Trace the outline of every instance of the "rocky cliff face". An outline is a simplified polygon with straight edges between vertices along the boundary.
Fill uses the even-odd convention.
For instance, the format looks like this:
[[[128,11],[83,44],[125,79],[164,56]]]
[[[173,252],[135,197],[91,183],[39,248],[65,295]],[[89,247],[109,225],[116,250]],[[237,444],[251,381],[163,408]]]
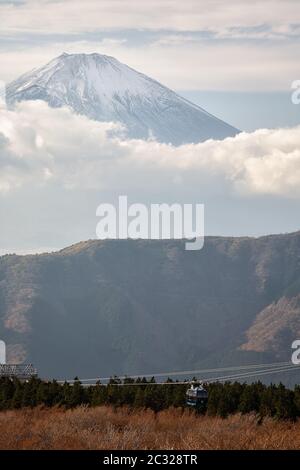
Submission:
[[[12,362],[33,361],[43,376],[56,377],[92,377],[124,373],[133,374],[146,373],[266,361],[289,360],[291,353],[291,342],[300,334],[300,233],[293,234],[263,237],[258,239],[242,238],[208,237],[202,250],[198,252],[185,251],[182,241],[90,241],[81,243],[56,253],[31,256],[5,256],[0,258],[0,335],[8,344],[8,359]]]

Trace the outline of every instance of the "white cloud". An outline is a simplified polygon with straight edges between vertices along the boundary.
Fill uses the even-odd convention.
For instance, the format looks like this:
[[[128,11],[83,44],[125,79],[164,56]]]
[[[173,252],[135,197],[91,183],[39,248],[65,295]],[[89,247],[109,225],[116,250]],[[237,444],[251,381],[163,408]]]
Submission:
[[[152,0],[146,1],[132,0],[87,0],[83,2],[79,0],[26,0],[18,5],[7,2],[0,4],[0,15],[4,20],[1,24],[0,31],[8,33],[16,33],[25,31],[67,33],[84,32],[107,29],[136,29],[184,31],[196,31],[201,30],[218,31],[225,30],[233,26],[248,27],[256,26],[262,23],[283,27],[295,23],[300,14],[300,6],[298,0],[254,0],[247,2],[240,0],[232,0],[225,2],[221,0]]]
[[[202,195],[206,191],[212,194],[214,190],[225,195],[234,194],[239,197],[245,196],[270,195],[300,198],[300,126],[292,129],[259,130],[249,134],[243,133],[233,138],[228,138],[223,141],[210,140],[199,144],[175,147],[150,141],[132,140],[124,140],[119,137],[111,137],[111,131],[120,135],[123,129],[117,124],[96,122],[74,114],[66,108],[60,109],[52,109],[42,102],[25,102],[18,105],[16,111],[0,110],[0,190],[5,198],[19,188],[50,187],[57,186],[69,190],[135,190],[137,195],[140,190],[167,192],[186,185],[196,193],[201,187]]]
[[[216,90],[239,91],[266,91],[289,90],[292,81],[298,78],[298,69],[297,56],[299,47],[297,43],[290,43],[280,42],[280,46],[234,43],[228,43],[209,41],[192,41],[190,35],[183,40],[177,36],[172,36],[172,40],[165,38],[166,43],[156,42],[141,46],[128,46],[124,40],[113,41],[110,37],[99,42],[83,41],[61,43],[57,42],[46,46],[37,46],[7,51],[0,49],[0,62],[6,66],[1,70],[0,79],[9,81],[34,68],[42,66],[63,52],[72,53],[83,53],[96,52],[113,56],[122,62],[176,90]]]
[[[131,0],[58,0],[26,0],[22,2],[0,2],[0,31],[2,38],[0,53],[1,80],[9,81],[35,67],[41,66],[63,52],[97,52],[109,54],[175,89],[190,90],[209,89],[239,91],[262,91],[287,90],[292,80],[297,79],[298,69],[297,61],[299,45],[300,2],[296,0],[256,0],[249,2],[238,0],[202,0],[153,0],[149,1]],[[113,37],[114,32],[122,37]],[[97,33],[102,37],[97,42]]]

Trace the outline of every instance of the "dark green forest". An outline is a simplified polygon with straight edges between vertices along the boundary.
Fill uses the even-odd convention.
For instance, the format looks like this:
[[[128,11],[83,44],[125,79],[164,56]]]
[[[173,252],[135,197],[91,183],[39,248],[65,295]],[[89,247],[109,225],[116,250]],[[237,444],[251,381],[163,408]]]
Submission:
[[[176,383],[169,380],[163,384],[156,384],[154,379],[148,380],[141,378],[136,380],[128,378],[122,381],[114,377],[106,386],[99,383],[94,386],[84,387],[77,379],[72,386],[68,383],[61,384],[56,381],[47,382],[34,377],[26,382],[22,382],[17,379],[2,377],[0,381],[0,410],[27,408],[39,406],[52,407],[56,406],[68,409],[83,405],[92,407],[104,405],[110,405],[116,407],[127,406],[133,409],[151,409],[156,412],[172,407],[186,407],[185,396],[189,384]],[[235,413],[256,413],[260,421],[266,416],[281,420],[297,420],[300,416],[300,388],[298,384],[292,391],[281,384],[277,385],[266,385],[260,382],[249,384],[236,382],[216,383],[205,384],[208,395],[208,402],[198,413],[206,413],[211,416],[219,416],[223,418]]]

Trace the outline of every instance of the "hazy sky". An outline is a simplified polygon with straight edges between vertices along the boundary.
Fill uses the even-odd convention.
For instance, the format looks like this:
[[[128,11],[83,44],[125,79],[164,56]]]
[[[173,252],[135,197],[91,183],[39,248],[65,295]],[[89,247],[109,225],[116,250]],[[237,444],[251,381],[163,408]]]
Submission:
[[[5,1],[0,0],[0,22],[1,45],[0,54],[2,80],[9,80],[33,67],[39,66],[62,52],[93,51],[114,55],[120,60],[160,80],[172,88],[188,90],[199,90],[208,89],[232,91],[283,91],[289,89],[291,81],[297,78],[299,67],[297,58],[300,32],[300,3],[296,0],[253,0],[249,3],[242,0],[204,0],[152,0],[145,2],[137,0],[35,0]]]
[[[197,102],[241,129],[249,130],[264,126],[289,125],[300,121],[300,112],[291,106],[289,95],[292,81],[299,78],[300,1],[296,0],[253,0],[249,3],[242,0],[151,0],[147,1],[133,0],[10,0],[0,0],[0,57],[1,69],[0,80],[9,81],[31,69],[42,65],[63,52],[97,52],[112,55],[129,65],[147,74]],[[213,94],[206,91],[216,91],[230,93],[239,92],[238,99],[233,94],[229,106],[224,94]]]
[[[62,135],[55,125],[42,137],[51,141],[56,149],[61,144],[67,154],[53,154],[48,162],[46,154],[32,146],[28,135],[39,135],[46,130],[37,128],[39,118],[77,127],[85,140],[89,134],[89,126],[68,115],[54,116],[52,110],[26,106],[16,113],[0,115],[0,214],[3,226],[0,235],[0,251],[32,250],[62,246],[94,235],[96,205],[106,197],[116,197],[118,190],[126,190],[136,200],[168,199],[195,200],[207,203],[206,213],[209,233],[249,235],[298,229],[300,155],[299,142],[300,107],[291,103],[291,83],[300,78],[299,54],[300,32],[300,2],[296,0],[227,0],[147,0],[0,0],[0,80],[7,82],[32,68],[40,66],[63,52],[97,52],[111,55],[130,66],[160,81],[234,126],[251,133],[217,147],[205,145],[166,152],[164,147],[139,146],[139,151],[148,156],[139,169],[140,173],[129,172],[137,155],[137,144],[129,143],[125,160],[117,177],[109,167],[94,170],[92,157],[83,163],[88,186],[84,188],[80,176],[84,170],[75,155],[74,187],[72,192],[66,182],[70,152],[74,151],[71,135]],[[136,177],[149,180],[149,173],[157,184],[154,195],[146,184],[142,194],[135,185]],[[114,190],[96,189],[94,178],[99,172]],[[52,165],[53,180],[44,182],[45,164]],[[152,158],[163,159],[166,166],[154,168],[149,156],[152,151]],[[31,132],[24,137],[24,123]],[[103,151],[93,142],[94,151]],[[277,129],[262,133],[261,128]],[[180,164],[174,166],[174,153]],[[105,136],[101,143],[109,148]],[[120,149],[116,146],[112,148],[117,155]],[[101,165],[107,160],[99,158]]]

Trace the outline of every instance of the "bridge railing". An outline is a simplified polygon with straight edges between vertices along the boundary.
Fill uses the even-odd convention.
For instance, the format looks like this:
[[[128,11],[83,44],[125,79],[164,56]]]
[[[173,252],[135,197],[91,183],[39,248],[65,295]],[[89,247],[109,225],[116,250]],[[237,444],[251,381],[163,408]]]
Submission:
[[[32,364],[16,364],[18,365],[10,364],[0,364],[0,377],[6,377],[26,379],[30,378],[37,375],[37,371]]]

